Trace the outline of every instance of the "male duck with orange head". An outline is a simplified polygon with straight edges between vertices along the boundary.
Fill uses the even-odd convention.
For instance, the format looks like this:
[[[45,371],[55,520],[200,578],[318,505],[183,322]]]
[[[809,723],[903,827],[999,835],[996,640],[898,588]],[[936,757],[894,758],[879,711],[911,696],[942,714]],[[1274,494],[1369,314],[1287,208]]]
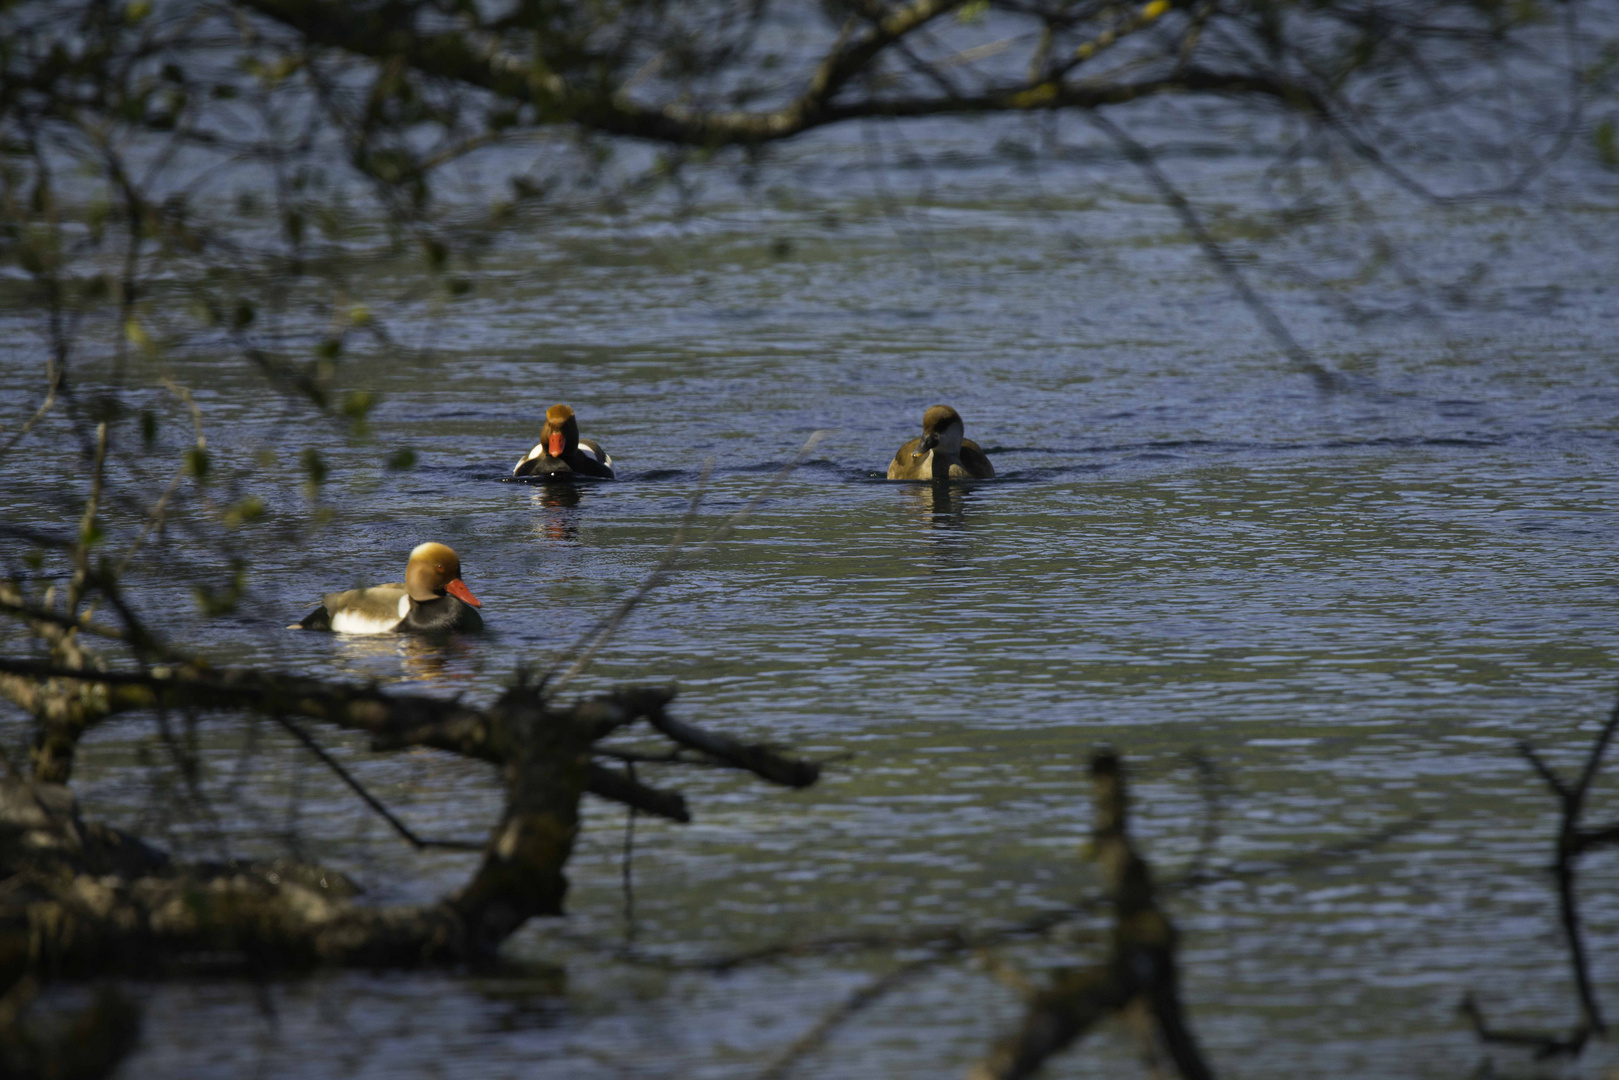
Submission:
[[[514,467],[512,475],[516,477],[557,478],[584,476],[606,479],[614,478],[611,459],[597,441],[580,439],[578,425],[573,411],[567,404],[557,404],[547,410],[545,423],[541,431],[540,440]]]
[[[978,444],[963,437],[964,425],[958,413],[951,406],[937,405],[926,410],[923,420],[923,435],[903,444],[888,467],[887,478],[891,480],[930,480],[935,481],[990,478],[994,476],[993,466]]]
[[[325,595],[321,605],[289,629],[326,630],[351,634],[414,633],[428,634],[481,630],[483,623],[476,609],[482,605],[462,581],[460,563],[456,552],[446,545],[432,542],[418,545],[409,556],[404,584],[392,583]]]

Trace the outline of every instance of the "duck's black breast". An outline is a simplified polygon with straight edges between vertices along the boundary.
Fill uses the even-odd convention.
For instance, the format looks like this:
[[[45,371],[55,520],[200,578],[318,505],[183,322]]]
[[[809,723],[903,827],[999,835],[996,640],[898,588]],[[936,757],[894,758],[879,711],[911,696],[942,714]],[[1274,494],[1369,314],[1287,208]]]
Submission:
[[[513,474],[519,477],[541,478],[546,477],[562,479],[582,476],[605,479],[614,479],[613,469],[588,455],[574,451],[559,457],[553,457],[548,454],[523,462]]]
[[[477,610],[455,597],[446,595],[427,602],[412,601],[409,612],[397,629],[402,632],[427,634],[461,632],[475,632],[483,629],[483,622]]]
[[[524,460],[516,468],[513,475],[519,477],[534,477],[561,473],[565,474],[571,471],[564,459],[552,457],[547,453]]]
[[[614,478],[614,473],[611,467],[605,463],[607,456],[597,443],[589,440],[581,440],[581,446],[588,447],[590,453],[576,449],[567,454],[564,459],[572,470],[579,475],[608,479]]]

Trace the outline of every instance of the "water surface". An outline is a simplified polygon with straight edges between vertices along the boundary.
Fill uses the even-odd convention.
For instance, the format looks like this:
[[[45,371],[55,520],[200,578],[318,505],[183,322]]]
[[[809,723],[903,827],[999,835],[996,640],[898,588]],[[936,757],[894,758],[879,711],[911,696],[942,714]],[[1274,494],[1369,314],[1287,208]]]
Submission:
[[[1287,236],[1267,246],[1266,294],[1315,356],[1350,379],[1331,397],[1294,372],[1122,161],[1089,144],[1028,164],[977,125],[929,125],[877,172],[860,137],[824,135],[786,152],[763,190],[717,189],[690,213],[656,202],[623,215],[563,217],[487,257],[465,301],[377,307],[400,337],[434,352],[351,358],[344,377],[383,396],[365,439],[268,409],[253,377],[199,355],[170,363],[198,392],[213,447],[262,462],[270,522],[307,511],[295,462],[313,444],[330,460],[329,522],[302,546],[252,539],[252,604],[186,631],[215,657],[488,696],[521,660],[543,666],[640,580],[663,553],[711,457],[702,527],[736,510],[817,429],[830,434],[732,538],[645,602],[577,687],[676,680],[684,717],[835,760],[820,786],[798,793],[703,769],[656,779],[687,792],[695,823],[636,822],[633,937],[647,954],[690,959],[821,935],[1009,922],[1094,893],[1097,876],[1076,857],[1089,825],[1084,761],[1103,742],[1125,753],[1135,781],[1137,837],[1165,876],[1195,856],[1206,813],[1193,756],[1209,759],[1225,782],[1215,866],[1243,867],[1420,817],[1427,823],[1359,857],[1175,895],[1192,1020],[1221,1076],[1462,1076],[1481,1056],[1455,1006],[1470,991],[1504,1022],[1562,1026],[1574,1018],[1548,877],[1554,806],[1512,747],[1526,736],[1570,768],[1611,702],[1619,650],[1619,376],[1611,286],[1619,224],[1611,205],[1435,208],[1388,200],[1380,211],[1433,281],[1479,259],[1489,272],[1432,317],[1348,317],[1403,310],[1411,297],[1377,280],[1353,290],[1306,288],[1283,263],[1344,271],[1317,236]],[[610,957],[628,935],[621,890],[624,812],[593,803],[571,872],[570,918],[524,930],[508,951],[534,968],[500,977],[338,974],[257,989],[230,982],[150,986],[144,1041],[123,1076],[745,1077],[754,1074],[848,993],[913,953],[841,952],[713,975],[665,972]],[[429,899],[465,879],[469,856],[413,854],[300,752],[266,729],[216,726],[207,735],[223,844],[240,851],[297,850],[350,872],[378,902]],[[959,1075],[1019,1014],[1015,998],[972,964],[949,963],[908,981],[848,1022],[796,1077]],[[396,577],[412,544],[429,538],[455,546],[491,632],[449,647],[284,632],[322,591]],[[477,839],[499,809],[490,771],[427,752],[372,758],[358,739],[324,735],[361,776],[422,831]],[[1165,137],[1164,165],[1240,246],[1266,222],[1258,181],[1277,144],[1259,124],[1219,156]],[[889,458],[934,402],[952,403],[997,464],[997,481],[943,491],[879,480]],[[143,738],[115,726],[93,738],[81,781],[91,808],[205,850],[210,829],[153,818]],[[621,481],[576,492],[499,482],[561,400],[620,463]],[[1612,856],[1591,857],[1583,891],[1600,985],[1619,1001],[1619,917]],[[1111,1029],[1062,1059],[1052,1075],[1110,1077],[1130,1062],[1131,1046]],[[10,472],[17,510],[47,515],[63,480]],[[183,589],[185,549],[179,537],[156,550],[152,592]],[[1007,952],[1028,971],[1095,954],[1058,940]],[[400,445],[418,452],[412,471],[380,468]],[[1353,249],[1353,222],[1322,232]]]

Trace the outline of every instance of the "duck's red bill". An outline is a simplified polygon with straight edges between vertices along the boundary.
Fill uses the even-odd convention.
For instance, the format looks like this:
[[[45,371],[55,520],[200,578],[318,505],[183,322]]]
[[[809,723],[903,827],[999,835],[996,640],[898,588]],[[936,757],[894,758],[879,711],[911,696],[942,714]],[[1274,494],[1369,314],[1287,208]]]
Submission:
[[[445,587],[447,593],[474,607],[481,607],[481,603],[470,591],[459,577],[450,581]]]
[[[559,432],[553,432],[549,438],[549,455],[553,457],[561,457],[564,451],[565,441],[563,433]]]

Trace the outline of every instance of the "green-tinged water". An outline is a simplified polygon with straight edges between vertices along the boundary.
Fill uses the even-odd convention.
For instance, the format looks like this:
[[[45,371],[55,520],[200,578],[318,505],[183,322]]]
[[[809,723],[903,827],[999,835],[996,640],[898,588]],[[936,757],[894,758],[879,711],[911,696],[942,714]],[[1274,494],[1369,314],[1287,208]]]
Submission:
[[[1276,311],[1350,388],[1328,397],[1288,365],[1121,160],[1081,155],[1031,174],[993,158],[948,156],[982,132],[949,127],[917,141],[923,164],[887,172],[888,190],[931,192],[885,211],[853,149],[829,138],[788,155],[775,196],[717,197],[693,213],[562,220],[497,250],[459,303],[376,306],[400,339],[435,348],[430,359],[375,355],[345,360],[344,380],[382,395],[364,440],[335,425],[283,418],[246,370],[194,357],[170,363],[197,396],[217,456],[264,462],[268,521],[244,528],[254,598],[236,615],[208,622],[192,615],[183,534],[152,549],[146,603],[171,595],[184,636],[219,658],[487,696],[522,662],[542,666],[641,580],[666,549],[709,457],[715,464],[697,535],[743,505],[816,429],[830,434],[732,537],[645,601],[576,687],[674,679],[682,717],[833,761],[816,788],[791,793],[724,772],[682,769],[648,778],[685,791],[697,820],[687,827],[637,819],[633,943],[645,953],[688,960],[817,936],[1003,924],[1095,893],[1098,878],[1077,856],[1090,822],[1085,759],[1102,742],[1127,756],[1143,850],[1166,878],[1195,858],[1207,819],[1198,755],[1223,779],[1214,868],[1241,870],[1420,819],[1391,842],[1305,870],[1243,876],[1173,896],[1192,1023],[1222,1077],[1462,1077],[1482,1055],[1455,1006],[1470,991],[1503,1024],[1564,1026],[1576,1017],[1548,879],[1555,806],[1513,747],[1525,736],[1570,768],[1612,702],[1619,651],[1619,367],[1614,351],[1619,217],[1600,201],[1551,214],[1386,204],[1387,223],[1432,280],[1482,258],[1490,270],[1436,316],[1349,321],[1335,299],[1392,312],[1399,290],[1322,291],[1261,274]],[[525,929],[510,956],[560,968],[498,977],[336,974],[261,988],[215,981],[148,986],[143,1042],[122,1077],[751,1077],[869,978],[918,955],[905,949],[817,954],[716,975],[664,972],[607,955],[627,935],[621,880],[625,814],[594,802],[571,871],[570,918]],[[297,748],[268,730],[210,721],[207,741],[225,845],[265,853],[294,833],[304,854],[351,872],[378,902],[429,899],[465,879],[472,856],[414,854]],[[796,1066],[801,1078],[958,1076],[1019,1014],[1016,998],[974,963],[952,961],[902,980]],[[411,545],[431,538],[456,547],[490,632],[448,646],[285,632],[322,591],[399,577]],[[499,808],[491,772],[432,753],[369,756],[360,739],[325,733],[360,776],[424,833],[479,839]],[[881,481],[888,460],[934,402],[952,403],[996,463],[997,480],[947,491]],[[501,480],[561,400],[614,456],[621,479],[566,497]],[[148,733],[114,725],[91,738],[80,780],[87,807],[164,836],[141,755]],[[1163,159],[1236,241],[1261,230],[1254,184],[1271,148]],[[1599,986],[1619,1010],[1619,867],[1590,857],[1582,891]],[[253,538],[308,508],[295,463],[309,445],[328,458],[330,522],[300,547]],[[17,512],[67,522],[84,483],[3,463]],[[1126,1038],[1111,1028],[1061,1059],[1051,1076],[1113,1077],[1134,1066]],[[1005,952],[1028,971],[1097,954],[1061,938]],[[16,339],[1,356],[14,386],[38,361]],[[171,836],[207,851],[208,828],[193,820]],[[380,466],[401,445],[420,455],[409,472]],[[1615,1057],[1599,1045],[1577,1069],[1597,1076]]]

